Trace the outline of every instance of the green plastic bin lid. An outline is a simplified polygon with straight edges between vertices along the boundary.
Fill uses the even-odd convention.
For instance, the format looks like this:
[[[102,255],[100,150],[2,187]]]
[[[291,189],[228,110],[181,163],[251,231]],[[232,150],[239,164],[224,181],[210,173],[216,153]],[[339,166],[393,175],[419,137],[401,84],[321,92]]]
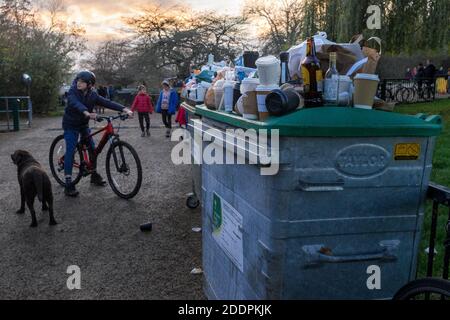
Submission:
[[[409,136],[420,137],[438,136],[442,130],[442,118],[436,115],[430,116],[422,114],[414,116],[382,111],[345,107],[325,107],[302,109],[281,117],[269,117],[266,122],[247,120],[237,115],[208,109],[203,105],[198,105],[195,114],[244,129],[278,129],[281,136],[304,137],[401,137]]]

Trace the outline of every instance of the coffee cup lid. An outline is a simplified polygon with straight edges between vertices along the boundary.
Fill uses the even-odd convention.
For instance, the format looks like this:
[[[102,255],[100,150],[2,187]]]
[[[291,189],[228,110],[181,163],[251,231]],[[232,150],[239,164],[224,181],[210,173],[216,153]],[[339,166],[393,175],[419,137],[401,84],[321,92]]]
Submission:
[[[243,84],[258,84],[260,83],[259,79],[255,78],[244,78],[242,81]]]
[[[262,57],[258,59],[255,63],[257,66],[260,65],[267,65],[278,64],[281,62],[274,56],[270,55],[268,56]]]
[[[224,88],[227,87],[234,87],[236,83],[235,81],[226,81],[223,86]]]
[[[257,85],[256,91],[270,91],[275,90],[281,88],[277,85],[259,85],[258,87]]]
[[[359,73],[353,78],[356,80],[358,79],[363,80],[367,80],[380,81],[378,75],[373,74]]]
[[[225,80],[221,79],[222,80],[217,80],[214,85],[216,87],[223,87],[223,86],[225,82]]]

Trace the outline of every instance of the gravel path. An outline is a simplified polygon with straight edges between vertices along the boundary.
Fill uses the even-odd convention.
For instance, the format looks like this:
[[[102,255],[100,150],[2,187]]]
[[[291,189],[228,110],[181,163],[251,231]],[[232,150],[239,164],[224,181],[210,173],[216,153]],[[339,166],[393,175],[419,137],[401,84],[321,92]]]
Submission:
[[[159,115],[152,115],[152,137],[140,138],[137,118],[123,123],[125,128],[121,130],[121,138],[133,145],[140,155],[144,173],[144,179],[140,193],[130,201],[119,199],[109,187],[101,188],[91,186],[88,178],[83,179],[78,186],[81,195],[76,199],[66,198],[61,187],[52,179],[55,202],[55,217],[59,224],[55,227],[48,226],[48,213],[42,213],[37,200],[35,206],[38,216],[39,226],[35,229],[29,228],[30,218],[28,210],[21,216],[14,214],[20,205],[20,195],[16,175],[16,169],[9,156],[17,149],[29,150],[46,169],[49,175],[48,154],[52,139],[61,133],[61,118],[37,118],[33,123],[33,128],[15,133],[0,133],[0,249],[0,299],[204,299],[201,275],[191,275],[190,271],[196,267],[201,267],[201,233],[194,233],[191,229],[202,225],[200,209],[190,210],[185,207],[186,193],[191,192],[191,171],[189,166],[174,166],[170,159],[170,150],[175,143],[167,140]],[[66,272],[69,265],[78,265],[81,270],[81,290],[68,290],[66,283],[69,276]],[[153,222],[153,231],[149,233],[140,232],[139,225],[148,221]],[[99,160],[99,172],[105,177],[105,149]]]

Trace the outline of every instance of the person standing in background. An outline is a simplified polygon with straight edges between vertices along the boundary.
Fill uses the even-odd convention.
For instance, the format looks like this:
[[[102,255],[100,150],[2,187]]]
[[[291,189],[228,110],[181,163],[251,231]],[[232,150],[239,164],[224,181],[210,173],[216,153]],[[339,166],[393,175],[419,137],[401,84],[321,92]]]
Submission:
[[[114,87],[111,85],[109,85],[107,90],[108,98],[109,100],[113,101],[115,93]]]
[[[107,99],[107,88],[105,86],[101,85],[100,84],[97,91],[100,96],[106,99]],[[97,106],[97,109],[99,114],[103,113],[104,115],[105,111],[105,108],[101,106]]]
[[[431,61],[432,60],[427,60],[427,65],[424,70],[425,84],[426,82],[428,92],[432,92],[433,96],[433,100],[435,97],[435,90],[433,90],[433,85],[435,84],[436,78],[435,80],[437,70],[435,66]]]
[[[413,76],[410,68],[407,68],[405,74],[405,79],[408,80],[412,80],[413,78]]]
[[[441,66],[437,72],[436,75],[436,91],[440,94],[446,94],[447,92],[447,72],[445,71],[443,66]]]
[[[422,63],[419,63],[417,71],[416,79],[418,83],[418,87],[419,95],[420,98],[423,98],[423,93],[422,88],[423,84],[423,80],[425,76],[424,73],[424,67]]]
[[[150,97],[147,93],[146,87],[141,84],[138,88],[139,91],[134,100],[131,108],[131,112],[137,110],[138,114],[140,127],[142,132],[140,137],[145,137],[145,135],[150,136],[150,118],[149,114],[152,114],[154,110],[152,101]],[[144,129],[144,119],[146,123],[146,125]]]
[[[162,83],[162,89],[159,96],[157,104],[156,111],[157,112],[162,114],[162,120],[166,128],[166,137],[170,137],[172,125],[172,117],[176,112],[178,105],[179,101],[177,92],[171,88],[169,83],[166,79]]]
[[[450,95],[450,68],[448,68],[447,73],[447,93],[449,93]]]
[[[417,67],[413,67],[412,71],[411,72],[414,80],[416,78],[417,72]]]

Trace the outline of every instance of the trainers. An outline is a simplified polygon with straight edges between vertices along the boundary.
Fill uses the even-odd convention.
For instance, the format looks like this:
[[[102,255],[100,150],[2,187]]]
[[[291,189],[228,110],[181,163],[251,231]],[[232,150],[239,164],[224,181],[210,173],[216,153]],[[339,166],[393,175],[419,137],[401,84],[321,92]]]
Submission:
[[[145,137],[145,132],[142,132],[141,135],[141,137]]]
[[[166,131],[166,137],[169,138],[170,136],[171,131],[172,130],[168,129]]]
[[[150,136],[150,130],[148,128],[146,132],[147,136]]]
[[[76,197],[80,194],[79,193],[76,189],[75,186],[71,185],[70,186],[66,186],[64,192],[66,196],[72,197]]]
[[[106,185],[106,181],[104,180],[103,179],[97,172],[93,172],[91,175],[91,184],[93,184],[97,186],[104,186]]]

